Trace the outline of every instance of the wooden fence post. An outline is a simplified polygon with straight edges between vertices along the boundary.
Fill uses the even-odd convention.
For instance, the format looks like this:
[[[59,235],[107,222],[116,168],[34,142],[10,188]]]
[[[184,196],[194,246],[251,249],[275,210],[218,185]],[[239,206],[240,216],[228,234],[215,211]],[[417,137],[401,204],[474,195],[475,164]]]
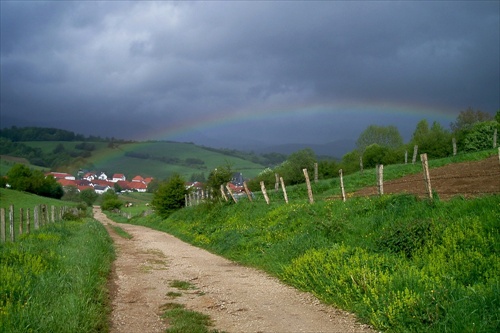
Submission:
[[[267,204],[269,205],[270,201],[269,202],[269,198],[267,194],[265,186],[264,181],[262,181],[260,182],[261,190],[262,192],[264,197]]]
[[[234,195],[229,185],[229,184],[230,183],[226,184],[226,188],[228,191],[231,197],[236,204],[237,202],[237,200]]]
[[[340,169],[339,170],[340,185],[341,189],[342,201],[344,202],[346,201],[345,190],[343,180],[343,171],[344,170]]]
[[[26,213],[26,233],[29,234],[30,232],[30,210],[31,209],[27,208]]]
[[[23,219],[24,215],[24,211],[23,208],[20,208],[19,217],[19,235],[22,235],[23,233],[23,223],[24,223]]]
[[[246,181],[244,181],[243,184],[245,192],[250,202],[253,202],[253,200],[250,192],[247,185]]]
[[[456,156],[457,152],[456,138],[454,137],[452,138],[453,152],[453,156]]]
[[[497,146],[497,128],[494,129],[493,140],[493,148],[496,148]]]
[[[306,168],[304,168],[303,171],[305,177],[308,194],[310,204],[314,203],[313,195],[311,185],[309,178],[308,172]]]
[[[45,204],[43,205],[44,209],[44,220],[45,224],[48,224],[49,222],[49,215],[48,206]],[[77,215],[76,213],[75,215]]]
[[[360,157],[359,161],[360,169],[360,173],[363,174],[363,159],[361,154]]]
[[[407,164],[408,160],[408,150],[405,150],[405,166]]]
[[[34,210],[34,226],[35,230],[38,230],[40,225],[39,216],[39,205],[35,205]]]
[[[418,150],[418,145],[415,145],[414,148],[413,156],[412,160],[412,164],[415,164]]]
[[[6,213],[4,208],[0,208],[0,232],[1,242],[4,243],[6,242]]]
[[[316,163],[318,162],[314,163],[314,182],[317,183],[318,181],[318,163]]]
[[[426,187],[426,190],[430,199],[434,198],[433,197],[431,185],[430,176],[429,172],[427,154],[425,153],[420,155],[423,167],[424,179]]]
[[[377,179],[377,183],[378,193],[379,195],[383,195],[384,194],[383,183],[383,166],[382,164],[378,165],[377,163],[376,169]]]
[[[221,183],[220,188],[220,190],[222,195],[226,202],[228,201],[228,199],[226,195],[224,189],[224,187]]]
[[[55,206],[52,205],[51,208],[51,219],[53,223],[56,222],[55,213]]]
[[[185,207],[188,207],[189,205],[189,199],[187,198],[189,198],[187,194],[185,194]]]
[[[14,206],[12,205],[10,205],[9,214],[10,236],[10,238],[13,243],[15,240],[14,223]]]
[[[288,200],[286,189],[283,178],[281,177],[280,176],[280,181],[283,192],[284,198],[287,205],[289,203]]]

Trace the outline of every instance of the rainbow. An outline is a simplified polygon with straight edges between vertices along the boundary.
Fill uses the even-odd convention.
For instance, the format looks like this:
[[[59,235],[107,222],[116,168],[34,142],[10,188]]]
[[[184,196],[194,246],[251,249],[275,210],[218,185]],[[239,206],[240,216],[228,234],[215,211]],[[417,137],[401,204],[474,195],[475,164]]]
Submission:
[[[337,119],[348,118],[357,119],[371,115],[377,115],[384,119],[396,117],[408,119],[415,123],[426,118],[430,124],[434,121],[440,122],[447,128],[450,122],[454,121],[459,110],[455,109],[432,107],[415,104],[400,104],[392,102],[364,103],[347,102],[338,104],[315,104],[289,107],[263,108],[255,110],[235,110],[215,112],[199,116],[194,120],[190,119],[166,126],[137,138],[136,141],[157,140],[170,140],[180,135],[184,135],[196,130],[200,131],[221,128],[229,125],[285,119],[289,117],[295,117],[303,119],[320,116],[331,116]]]
[[[271,120],[284,120],[290,117],[294,117],[300,120],[308,118],[321,117],[329,117],[337,119],[354,119],[348,122],[354,122],[358,119],[373,115],[380,119],[382,125],[395,125],[386,122],[395,119],[408,121],[410,127],[414,128],[417,122],[423,119],[427,119],[430,125],[433,121],[438,121],[445,127],[455,120],[459,110],[424,106],[415,104],[401,104],[388,102],[370,103],[355,103],[350,102],[337,104],[324,104],[320,103],[290,107],[263,108],[255,110],[235,110],[216,112],[202,115],[193,120],[185,120],[160,128],[155,131],[143,134],[133,139],[136,143],[121,145],[117,148],[110,150],[93,160],[95,164],[106,163],[128,152],[134,151],[141,147],[149,145],[151,141],[172,140],[181,135],[189,135],[190,132],[222,129],[227,126],[250,123],[265,122]],[[358,136],[360,132],[355,135]]]

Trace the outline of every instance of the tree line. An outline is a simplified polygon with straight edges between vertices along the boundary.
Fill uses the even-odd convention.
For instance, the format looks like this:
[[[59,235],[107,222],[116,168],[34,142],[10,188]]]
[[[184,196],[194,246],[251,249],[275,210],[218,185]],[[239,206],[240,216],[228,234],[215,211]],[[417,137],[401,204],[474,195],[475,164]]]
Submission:
[[[318,179],[324,179],[336,177],[341,168],[344,175],[355,172],[360,170],[360,161],[365,168],[372,168],[379,164],[387,165],[400,163],[404,162],[405,153],[412,152],[416,144],[419,152],[426,153],[429,158],[440,158],[452,155],[453,151],[452,139],[455,139],[457,150],[463,152],[470,152],[488,149],[492,148],[493,134],[495,129],[500,133],[500,110],[494,116],[480,110],[475,110],[469,107],[459,113],[455,121],[450,124],[450,129],[446,129],[438,122],[430,123],[424,119],[418,122],[409,142],[405,144],[403,138],[396,126],[391,125],[387,126],[370,125],[360,134],[356,142],[356,149],[344,155],[340,161],[332,160],[319,160],[312,149],[306,149],[293,153],[282,163],[274,168],[267,168],[257,177],[248,182],[249,188],[254,191],[258,191],[260,187],[260,181],[270,184],[274,184],[278,173],[285,181],[286,185],[292,185],[304,182],[302,169],[313,170],[314,164],[318,162]]]

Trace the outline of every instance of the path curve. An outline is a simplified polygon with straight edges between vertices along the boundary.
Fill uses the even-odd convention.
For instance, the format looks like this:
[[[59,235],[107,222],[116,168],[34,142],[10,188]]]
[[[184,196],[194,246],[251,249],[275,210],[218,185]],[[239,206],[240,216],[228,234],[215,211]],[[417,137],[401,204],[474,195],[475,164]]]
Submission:
[[[162,305],[171,302],[184,304],[186,308],[210,315],[216,329],[227,332],[354,332],[364,333],[375,332],[366,325],[357,323],[354,316],[345,312],[322,304],[314,297],[285,285],[278,280],[258,270],[242,266],[184,242],[166,233],[135,225],[119,224],[121,228],[133,236],[130,240],[118,236],[110,226],[117,225],[103,214],[99,207],[94,207],[94,217],[104,224],[114,241],[117,253],[110,284],[112,307],[110,332],[126,332],[135,333],[164,332],[168,324],[160,318]],[[169,286],[172,280],[190,281],[197,289],[182,291],[182,296],[174,299],[170,298],[167,293],[180,291]]]

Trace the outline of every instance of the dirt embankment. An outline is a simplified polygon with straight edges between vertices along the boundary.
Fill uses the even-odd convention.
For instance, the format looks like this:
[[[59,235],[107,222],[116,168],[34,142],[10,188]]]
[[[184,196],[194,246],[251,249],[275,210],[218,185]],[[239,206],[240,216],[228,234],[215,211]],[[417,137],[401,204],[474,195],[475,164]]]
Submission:
[[[106,226],[116,245],[117,255],[110,284],[112,297],[111,332],[139,332],[143,333],[162,332],[167,328],[168,323],[160,318],[162,304],[172,302],[184,304],[188,309],[207,314],[214,320],[214,328],[222,331],[231,332],[356,332],[364,333],[373,332],[367,325],[359,324],[353,315],[322,304],[312,295],[298,291],[257,270],[241,266],[235,263],[183,242],[168,234],[139,226],[121,224],[119,226],[134,237],[130,240],[120,237],[109,226],[115,224],[105,216],[98,208],[94,208],[94,217]],[[178,291],[169,285],[174,280],[187,281],[194,285],[195,289],[181,292],[183,296],[173,299],[166,294]]]

